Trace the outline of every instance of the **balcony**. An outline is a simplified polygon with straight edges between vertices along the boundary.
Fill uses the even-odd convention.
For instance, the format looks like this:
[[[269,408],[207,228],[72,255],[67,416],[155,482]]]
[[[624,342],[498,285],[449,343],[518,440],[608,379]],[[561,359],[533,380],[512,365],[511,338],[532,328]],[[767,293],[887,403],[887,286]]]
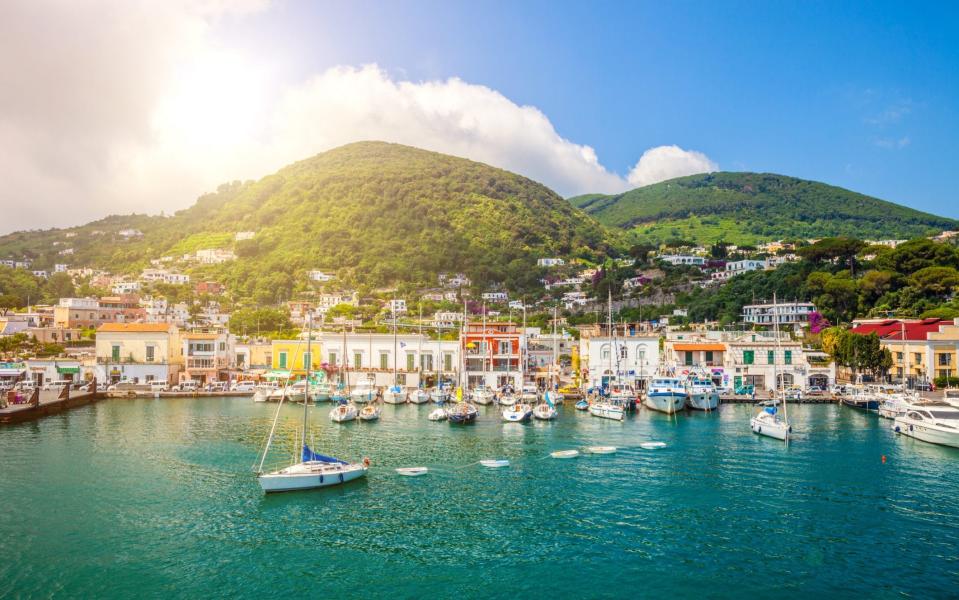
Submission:
[[[229,367],[228,361],[224,358],[204,358],[188,358],[186,361],[186,370],[205,370],[224,369]]]
[[[115,359],[109,356],[105,357],[99,355],[96,359],[97,364],[109,365],[112,364],[150,364],[163,365],[167,364],[166,358],[156,358],[153,360],[142,360],[132,356],[122,357]]]

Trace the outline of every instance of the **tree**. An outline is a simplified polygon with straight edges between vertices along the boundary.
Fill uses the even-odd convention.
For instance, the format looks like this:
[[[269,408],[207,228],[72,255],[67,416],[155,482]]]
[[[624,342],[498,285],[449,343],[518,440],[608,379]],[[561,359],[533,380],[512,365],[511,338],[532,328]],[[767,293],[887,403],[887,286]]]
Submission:
[[[55,303],[61,298],[75,296],[75,290],[72,278],[66,272],[57,272],[50,275],[44,287],[44,300],[49,303]]]
[[[942,266],[929,266],[915,272],[909,278],[909,283],[927,297],[942,298],[952,293],[959,284],[959,271],[952,267]]]

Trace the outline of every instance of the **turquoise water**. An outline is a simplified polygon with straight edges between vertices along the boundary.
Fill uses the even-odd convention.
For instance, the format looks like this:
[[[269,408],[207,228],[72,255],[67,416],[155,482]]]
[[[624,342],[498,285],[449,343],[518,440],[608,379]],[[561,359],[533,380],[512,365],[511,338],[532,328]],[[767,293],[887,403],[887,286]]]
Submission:
[[[368,455],[374,463],[367,478],[340,488],[264,496],[250,472],[276,406],[256,405],[247,398],[111,400],[32,423],[0,429],[0,596],[111,597],[299,596],[364,597],[629,597],[646,596],[771,597],[817,593],[838,597],[955,597],[959,583],[959,452],[895,436],[884,419],[836,406],[814,405],[790,409],[798,434],[790,446],[748,432],[749,407],[729,405],[713,413],[672,417],[644,412],[621,423],[593,418],[566,405],[556,423],[503,424],[492,407],[482,407],[478,424],[464,427],[426,421],[430,406],[385,406],[380,423],[331,424],[322,405],[314,414],[317,449],[354,460]],[[623,446],[618,454],[562,460],[546,458],[550,451],[597,444]],[[291,440],[301,408],[284,408],[282,439]],[[393,473],[395,466],[431,466],[428,476],[406,479]],[[509,458],[510,469],[485,470],[474,463],[482,458]],[[638,442],[664,440],[665,450],[640,450]]]

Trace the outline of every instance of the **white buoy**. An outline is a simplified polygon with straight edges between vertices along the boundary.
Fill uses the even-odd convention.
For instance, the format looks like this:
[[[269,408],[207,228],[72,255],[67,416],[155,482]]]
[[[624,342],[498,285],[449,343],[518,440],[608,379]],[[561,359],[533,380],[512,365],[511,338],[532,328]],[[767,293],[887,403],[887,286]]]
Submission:
[[[483,460],[479,461],[482,466],[489,468],[499,468],[508,467],[510,464],[508,460],[502,459],[494,460],[493,458],[488,460]]]
[[[551,457],[559,459],[563,459],[574,458],[579,455],[579,450],[563,450],[561,451],[555,451],[550,454]]]
[[[420,476],[424,475],[428,473],[428,467],[408,467],[406,468],[396,468],[395,471],[400,475],[413,477]]]
[[[644,442],[640,443],[640,447],[648,450],[665,448],[668,445],[664,442],[653,441],[651,442]]]
[[[591,446],[587,447],[587,451],[592,454],[609,454],[617,452],[617,447],[613,446]]]

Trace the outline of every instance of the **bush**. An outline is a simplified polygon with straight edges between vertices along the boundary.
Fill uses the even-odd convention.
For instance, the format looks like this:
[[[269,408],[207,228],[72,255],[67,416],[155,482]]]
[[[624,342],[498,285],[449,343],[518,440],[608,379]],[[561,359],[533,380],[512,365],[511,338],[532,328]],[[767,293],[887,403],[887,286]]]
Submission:
[[[947,377],[945,376],[935,377],[934,383],[937,389],[940,389],[948,387],[955,387],[959,386],[959,377],[953,376]]]

